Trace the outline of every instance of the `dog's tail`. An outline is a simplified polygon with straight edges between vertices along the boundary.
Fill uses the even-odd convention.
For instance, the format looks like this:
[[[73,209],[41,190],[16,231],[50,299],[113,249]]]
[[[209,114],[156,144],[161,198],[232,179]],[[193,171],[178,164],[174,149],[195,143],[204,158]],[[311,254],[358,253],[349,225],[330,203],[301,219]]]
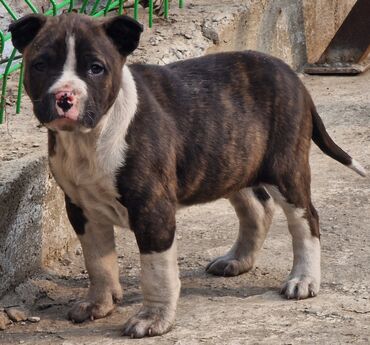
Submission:
[[[355,160],[339,147],[331,138],[327,132],[323,122],[312,103],[311,111],[312,117],[313,126],[312,139],[317,146],[327,155],[331,157],[349,168],[353,170],[360,175],[364,177],[366,176],[366,170],[362,167],[360,163]]]

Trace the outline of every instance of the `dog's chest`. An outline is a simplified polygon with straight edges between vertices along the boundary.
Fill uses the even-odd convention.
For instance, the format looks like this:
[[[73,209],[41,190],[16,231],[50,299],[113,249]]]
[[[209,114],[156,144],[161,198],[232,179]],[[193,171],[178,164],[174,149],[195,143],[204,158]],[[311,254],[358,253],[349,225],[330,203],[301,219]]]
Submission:
[[[118,200],[119,195],[115,187],[115,177],[113,172],[107,172],[104,168],[104,162],[98,159],[96,148],[96,139],[93,134],[81,137],[68,133],[56,133],[55,154],[50,159],[50,167],[57,182],[74,203],[82,209],[85,217],[91,222],[112,224],[124,227],[127,227],[127,210]]]

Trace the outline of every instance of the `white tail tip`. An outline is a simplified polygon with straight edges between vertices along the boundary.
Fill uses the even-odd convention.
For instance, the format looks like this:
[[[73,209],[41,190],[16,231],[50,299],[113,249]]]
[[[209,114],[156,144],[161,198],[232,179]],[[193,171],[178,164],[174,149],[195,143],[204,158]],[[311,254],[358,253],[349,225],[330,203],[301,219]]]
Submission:
[[[367,175],[366,170],[362,167],[360,163],[353,159],[352,158],[352,162],[348,167],[353,170],[360,175],[364,177]]]

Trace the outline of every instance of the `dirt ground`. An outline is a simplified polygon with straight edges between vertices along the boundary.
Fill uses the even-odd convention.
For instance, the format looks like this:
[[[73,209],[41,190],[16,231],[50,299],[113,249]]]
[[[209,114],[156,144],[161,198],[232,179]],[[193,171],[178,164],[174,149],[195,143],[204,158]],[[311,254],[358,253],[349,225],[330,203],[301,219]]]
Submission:
[[[145,344],[315,344],[370,344],[370,248],[369,243],[370,205],[370,192],[369,177],[362,178],[325,156],[315,146],[312,151],[311,160],[313,175],[313,200],[321,218],[322,246],[322,282],[320,294],[315,298],[298,301],[286,300],[279,295],[279,287],[291,269],[292,253],[290,238],[282,212],[278,212],[254,270],[241,276],[230,278],[216,277],[206,274],[204,268],[210,259],[225,252],[232,244],[237,232],[237,219],[228,202],[224,200],[179,211],[177,234],[182,287],[175,326],[171,332],[161,337],[135,340],[120,337],[120,329],[126,319],[138,308],[140,303],[138,253],[133,236],[128,230],[117,230],[117,241],[122,284],[125,292],[124,300],[113,314],[107,318],[76,325],[66,320],[67,312],[75,300],[83,296],[87,289],[88,281],[79,247],[67,257],[61,259],[58,266],[24,283],[2,301],[3,306],[25,303],[31,315],[40,317],[42,321],[33,324],[29,322],[14,324],[0,334],[0,344],[124,344],[128,343]],[[355,77],[302,77],[312,95],[329,132],[338,143],[370,170],[370,114],[369,93],[370,73]]]
[[[122,285],[124,289],[124,299],[113,314],[106,318],[77,325],[66,320],[67,311],[77,299],[82,298],[87,291],[88,281],[80,248],[76,242],[76,248],[52,268],[28,280],[0,301],[2,307],[17,305],[25,306],[30,315],[42,318],[39,323],[22,322],[10,325],[5,331],[0,331],[0,344],[74,345],[90,344],[162,344],[166,345],[231,344],[370,344],[370,242],[369,238],[370,210],[370,177],[362,178],[321,153],[317,148],[313,147],[311,158],[314,203],[320,215],[322,238],[322,282],[320,294],[315,298],[300,301],[286,300],[279,295],[279,287],[289,273],[292,262],[292,249],[290,237],[282,212],[277,212],[268,237],[262,249],[255,268],[249,273],[233,278],[216,277],[206,274],[204,268],[211,259],[226,252],[236,238],[238,225],[234,211],[226,200],[179,210],[177,235],[182,288],[175,325],[172,331],[164,336],[139,340],[131,340],[120,336],[120,328],[139,306],[142,299],[139,287],[139,257],[133,234],[128,230],[117,229],[117,241]],[[332,137],[370,171],[370,100],[369,96],[370,72],[356,77],[314,77],[302,76]],[[9,109],[7,124],[0,126],[0,162],[21,157],[35,150],[45,150],[45,129],[37,127],[37,123],[27,110],[24,115],[13,115]],[[23,109],[31,109],[24,97]],[[15,86],[14,81],[10,81],[10,87]]]

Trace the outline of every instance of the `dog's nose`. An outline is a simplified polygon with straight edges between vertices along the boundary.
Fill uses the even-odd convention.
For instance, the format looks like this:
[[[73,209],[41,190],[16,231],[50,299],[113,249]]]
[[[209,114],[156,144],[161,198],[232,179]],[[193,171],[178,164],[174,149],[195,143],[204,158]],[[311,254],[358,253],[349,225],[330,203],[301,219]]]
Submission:
[[[56,102],[57,106],[63,110],[63,112],[68,112],[68,110],[72,108],[75,100],[75,98],[72,91],[60,91],[55,94]]]

